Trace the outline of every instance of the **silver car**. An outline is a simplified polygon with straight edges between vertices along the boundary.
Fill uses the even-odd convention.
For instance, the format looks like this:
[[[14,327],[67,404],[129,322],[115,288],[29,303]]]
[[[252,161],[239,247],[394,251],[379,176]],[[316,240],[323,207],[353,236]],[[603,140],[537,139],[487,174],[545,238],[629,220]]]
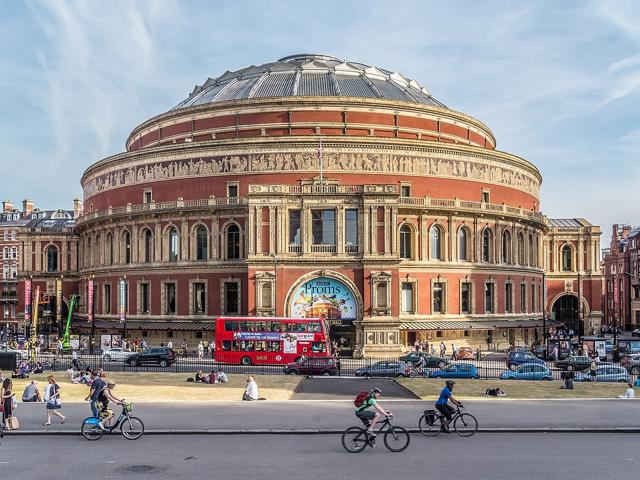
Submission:
[[[126,351],[119,347],[110,348],[102,352],[102,359],[107,362],[114,361],[124,361],[135,352]]]
[[[625,368],[617,366],[607,365],[600,365],[595,371],[594,375],[589,371],[577,373],[575,377],[575,381],[590,382],[620,382],[629,383],[630,379],[629,374]]]

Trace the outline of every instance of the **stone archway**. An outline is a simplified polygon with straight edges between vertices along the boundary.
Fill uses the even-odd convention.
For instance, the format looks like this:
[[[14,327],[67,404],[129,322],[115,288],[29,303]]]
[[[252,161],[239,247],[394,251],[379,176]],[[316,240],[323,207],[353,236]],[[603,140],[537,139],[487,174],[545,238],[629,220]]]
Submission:
[[[584,320],[580,321],[579,300],[576,294],[566,293],[555,298],[552,306],[551,311],[555,320],[568,329],[574,330],[579,336],[584,335]]]

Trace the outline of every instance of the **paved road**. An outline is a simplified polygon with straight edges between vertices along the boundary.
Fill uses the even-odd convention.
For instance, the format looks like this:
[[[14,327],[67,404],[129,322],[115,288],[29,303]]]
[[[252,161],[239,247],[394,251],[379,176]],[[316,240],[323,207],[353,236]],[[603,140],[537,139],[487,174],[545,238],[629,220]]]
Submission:
[[[170,405],[151,403],[142,403],[134,405],[134,414],[142,418],[149,431],[225,431],[268,430],[272,431],[293,430],[302,431],[307,430],[338,431],[357,423],[353,413],[354,408],[351,400],[319,400],[315,401],[299,400],[300,401],[264,402],[175,403]],[[493,399],[465,402],[466,410],[478,418],[480,428],[501,429],[578,429],[589,427],[601,429],[610,428],[640,428],[640,400],[564,400],[528,401]],[[21,424],[21,431],[77,432],[81,422],[90,412],[87,404],[65,404],[62,411],[68,418],[66,425],[55,424],[49,427],[41,426],[45,419],[44,404],[21,404],[16,412]],[[425,408],[433,408],[433,403],[414,400],[386,400],[383,405],[394,412],[396,423],[407,427],[416,428],[419,416]]]
[[[361,378],[343,378],[339,379],[320,377],[315,377],[311,379],[304,378],[298,385],[293,396],[293,400],[352,400],[357,392],[369,390],[374,385],[381,387],[384,393],[384,399],[418,399],[419,397],[393,380],[388,378],[377,378],[370,381],[365,381]]]
[[[106,437],[96,442],[89,442],[80,437],[5,437],[0,448],[0,471],[13,472],[18,478],[55,480],[102,479],[248,478],[264,480],[290,478],[333,480],[365,478],[370,480],[404,478],[457,478],[466,480],[558,479],[636,478],[640,463],[637,453],[639,442],[636,435],[594,434],[479,434],[470,438],[461,438],[454,435],[432,438],[413,435],[408,449],[401,453],[390,453],[380,444],[359,454],[349,454],[342,449],[339,435],[279,436],[149,436],[133,442],[118,436]],[[24,452],[37,453],[37,461],[28,461]],[[147,472],[130,471],[149,468]]]

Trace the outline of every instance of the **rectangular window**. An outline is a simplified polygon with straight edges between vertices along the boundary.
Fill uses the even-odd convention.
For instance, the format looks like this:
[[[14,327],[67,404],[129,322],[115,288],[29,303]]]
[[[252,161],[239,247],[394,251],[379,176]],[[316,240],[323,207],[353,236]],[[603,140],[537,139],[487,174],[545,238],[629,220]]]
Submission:
[[[236,184],[228,184],[227,187],[227,196],[231,198],[237,198],[238,196],[238,185]]]
[[[532,312],[536,312],[536,288],[535,284],[532,284],[531,287],[531,300]]]
[[[106,314],[111,314],[111,285],[106,283],[103,287],[103,313]]]
[[[150,190],[145,190],[143,194],[143,203],[148,204],[152,202],[152,191]]]
[[[165,283],[165,314],[176,314],[176,283]]]
[[[358,210],[352,209],[347,209],[345,212],[345,241],[347,245],[358,245]]]
[[[224,282],[224,300],[225,314],[236,314],[240,313],[239,302],[239,286],[237,282]]]
[[[193,314],[204,314],[206,310],[206,287],[204,282],[193,283]]]
[[[401,313],[414,313],[413,283],[407,282],[403,282],[401,289]]]
[[[510,283],[506,283],[505,286],[505,313],[513,313],[513,301],[512,297],[513,293],[513,285]]]
[[[483,191],[482,194],[482,202],[485,203],[489,203],[490,201],[490,195],[489,191]]]
[[[400,189],[401,191],[401,197],[410,197],[411,195],[411,189],[410,185],[401,185]]]
[[[335,245],[335,210],[312,210],[312,232],[313,244]]]
[[[520,307],[521,313],[525,313],[526,311],[526,284],[522,283],[520,286]]]
[[[300,229],[301,223],[301,210],[289,210],[289,244],[301,245]]]
[[[140,286],[140,306],[142,314],[150,314],[150,285],[147,283],[141,283]]]
[[[380,282],[376,284],[376,306],[379,308],[388,308],[387,287],[387,282]]]
[[[443,296],[444,284],[442,283],[438,282],[433,284],[433,313],[444,313],[444,307],[443,303],[444,295]]]
[[[261,286],[261,306],[264,308],[272,308],[273,304],[272,297],[273,288],[272,287],[272,283],[268,282],[264,282]]]
[[[461,313],[471,313],[471,284],[467,282],[463,282],[461,285]]]
[[[485,312],[490,313],[494,313],[494,302],[495,294],[494,290],[495,286],[493,283],[485,283]]]

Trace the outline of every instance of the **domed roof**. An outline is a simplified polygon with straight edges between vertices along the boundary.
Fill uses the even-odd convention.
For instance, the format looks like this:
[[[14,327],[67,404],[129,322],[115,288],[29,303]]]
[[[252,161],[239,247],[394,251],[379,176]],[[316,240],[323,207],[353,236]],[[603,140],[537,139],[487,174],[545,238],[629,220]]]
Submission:
[[[332,56],[311,54],[299,54],[282,58],[277,61],[249,67],[233,72],[228,71],[215,79],[210,78],[201,86],[196,86],[188,98],[172,109],[189,107],[232,100],[271,97],[304,96],[355,97],[377,98],[419,103],[432,106],[445,107],[442,103],[432,97],[426,88],[420,86],[417,81],[406,78],[401,74],[359,63],[341,60]]]

